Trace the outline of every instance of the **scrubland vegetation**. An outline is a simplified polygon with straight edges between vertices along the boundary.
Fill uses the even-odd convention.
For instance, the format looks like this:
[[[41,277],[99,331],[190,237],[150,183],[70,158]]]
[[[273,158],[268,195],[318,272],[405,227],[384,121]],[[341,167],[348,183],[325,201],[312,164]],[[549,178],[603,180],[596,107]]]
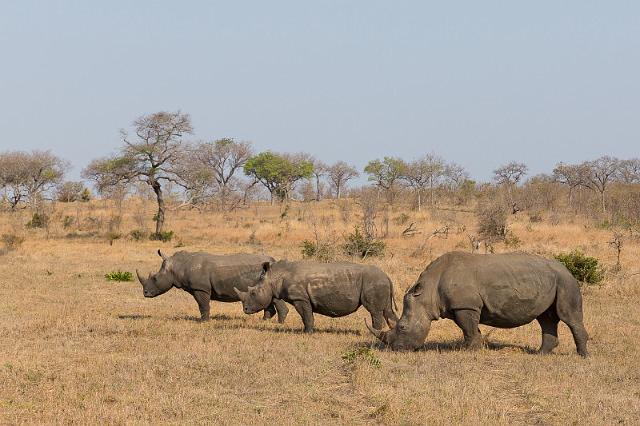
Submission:
[[[391,157],[371,161],[365,169],[371,185],[355,185],[356,168],[343,162],[328,166],[305,154],[254,154],[251,144],[228,139],[188,145],[181,138],[192,129],[179,113],[180,131],[167,139],[139,131],[165,122],[166,116],[140,118],[133,133],[149,137],[146,142],[124,136],[123,153],[91,163],[83,175],[96,184],[64,182],[66,163],[51,153],[0,153],[0,185],[4,194],[0,223],[0,423],[243,423],[534,424],[637,424],[640,420],[640,308],[640,178],[636,160],[600,159],[576,165],[560,163],[551,173],[527,178],[527,165],[515,162],[496,169],[493,182],[476,182],[460,167],[433,154],[411,162]],[[155,299],[144,299],[139,283],[127,280],[136,268],[145,273],[159,269],[158,247],[170,254],[177,250],[264,253],[280,259],[346,260],[376,264],[393,279],[397,303],[429,262],[447,251],[500,252],[519,250],[561,259],[581,281],[591,357],[579,358],[567,327],[560,325],[560,345],[552,355],[535,355],[541,337],[536,322],[510,331],[480,326],[487,345],[477,353],[461,350],[462,335],[448,319],[434,323],[424,348],[412,353],[395,353],[380,347],[364,328],[365,311],[336,320],[317,315],[315,335],[300,334],[301,320],[293,310],[283,325],[242,314],[241,304],[212,303],[212,321],[199,323],[197,306],[188,294],[174,290]]]

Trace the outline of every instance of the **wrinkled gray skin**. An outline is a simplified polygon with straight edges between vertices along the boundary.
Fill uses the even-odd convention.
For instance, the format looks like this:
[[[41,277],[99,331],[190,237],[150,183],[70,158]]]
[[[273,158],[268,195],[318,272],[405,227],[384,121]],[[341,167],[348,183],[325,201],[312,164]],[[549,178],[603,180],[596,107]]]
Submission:
[[[145,280],[137,270],[136,272],[139,280],[143,287],[144,297],[153,298],[165,293],[174,287],[182,289],[193,296],[197,303],[201,314],[201,320],[205,321],[210,318],[210,300],[226,302],[236,302],[240,300],[235,292],[234,287],[246,290],[249,286],[254,285],[258,282],[263,270],[263,264],[274,262],[274,259],[268,256],[247,254],[214,255],[203,252],[192,252],[180,251],[168,258],[158,249],[158,253],[163,259],[160,271],[155,274],[150,274]],[[283,323],[289,310],[285,303],[276,299],[264,307],[264,319],[270,319],[277,313],[279,322]]]
[[[577,282],[565,266],[556,261],[525,253],[491,254],[486,255],[452,252],[435,259],[422,273],[415,284],[405,293],[402,315],[395,328],[386,333],[369,328],[375,336],[395,350],[412,350],[422,345],[428,334],[431,322],[443,318],[453,319],[463,331],[465,346],[476,349],[483,343],[477,324],[483,324],[501,328],[514,328],[537,320],[542,330],[542,342],[539,353],[549,353],[558,345],[557,328],[559,320],[565,322],[572,332],[578,354],[586,358],[588,335],[583,324],[582,299]]]
[[[356,311],[360,306],[364,306],[370,313],[374,327],[379,330],[384,327],[385,319],[390,328],[396,324],[397,317],[394,311],[393,286],[387,275],[377,267],[350,263],[320,263],[303,261],[299,262],[280,261],[272,264],[266,262],[263,266],[264,272],[258,285],[250,288],[246,292],[236,289],[236,293],[243,303],[244,313],[252,314],[266,308],[275,298],[283,300],[293,305],[302,318],[305,332],[314,332],[314,312],[331,317],[339,317],[348,315]]]

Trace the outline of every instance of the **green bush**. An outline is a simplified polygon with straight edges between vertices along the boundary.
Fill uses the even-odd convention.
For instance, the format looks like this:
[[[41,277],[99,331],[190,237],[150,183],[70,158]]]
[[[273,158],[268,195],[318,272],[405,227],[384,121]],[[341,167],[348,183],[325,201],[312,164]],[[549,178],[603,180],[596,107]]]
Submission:
[[[359,227],[356,226],[354,232],[346,236],[343,246],[344,253],[351,256],[359,256],[363,258],[371,256],[375,257],[379,256],[383,256],[386,246],[384,242],[371,236],[361,233]]]
[[[145,230],[139,229],[135,229],[130,232],[130,234],[131,238],[136,241],[140,241],[145,239],[146,238],[148,234]]]
[[[166,242],[168,242],[172,240],[174,236],[174,232],[172,231],[162,231],[164,232],[156,233],[152,233],[150,236],[150,240]]]
[[[317,243],[313,241],[309,240],[304,240],[301,245],[301,253],[303,257],[309,259],[314,258],[322,262],[331,262],[334,258],[335,252],[332,245],[328,243]]]
[[[105,278],[109,281],[125,282],[134,280],[133,279],[133,274],[130,272],[117,270],[119,271],[112,271],[105,274]]]
[[[567,268],[578,281],[582,283],[592,284],[596,284],[602,281],[604,275],[597,259],[596,258],[587,256],[578,250],[575,250],[569,253],[561,253],[554,256],[556,260],[564,264]]]
[[[26,225],[27,228],[44,228],[47,226],[49,219],[47,215],[43,213],[36,213],[38,212],[34,213],[33,214],[31,219]]]
[[[349,350],[342,354],[342,358],[345,362],[350,364],[355,363],[359,359],[360,359],[374,367],[379,368],[381,365],[381,361],[369,347],[360,347],[360,348]]]

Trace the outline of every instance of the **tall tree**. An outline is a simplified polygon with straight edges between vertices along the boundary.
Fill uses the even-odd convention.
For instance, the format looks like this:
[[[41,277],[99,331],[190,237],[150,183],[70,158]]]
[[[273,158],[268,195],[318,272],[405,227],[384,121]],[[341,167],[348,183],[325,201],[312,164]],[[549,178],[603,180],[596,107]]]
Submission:
[[[429,154],[422,158],[404,165],[401,177],[404,180],[413,188],[417,196],[417,203],[418,211],[421,211],[422,201],[422,193],[428,186],[430,193],[430,203],[432,207],[435,205],[435,187],[444,175],[445,169],[445,163],[442,158],[434,154]]]
[[[335,194],[336,198],[340,199],[343,191],[348,181],[360,175],[359,174],[356,168],[343,161],[339,161],[328,168],[328,176]]]
[[[193,129],[189,115],[179,112],[168,112],[163,111],[143,116],[133,122],[134,135],[130,136],[125,130],[120,131],[123,144],[120,153],[114,156],[93,161],[83,171],[83,177],[95,181],[99,191],[121,184],[128,184],[135,181],[140,181],[149,185],[155,194],[158,207],[155,234],[159,235],[163,232],[166,212],[163,188],[163,183],[172,182],[185,185],[176,166],[181,154],[183,135],[192,133]]]
[[[308,160],[308,156],[300,154],[296,155],[278,154],[266,151],[252,157],[245,163],[244,168],[245,174],[260,182],[270,192],[272,204],[275,196],[282,201],[288,200],[294,185],[298,180],[311,178],[313,170],[313,164]]]
[[[190,189],[201,194],[206,193],[209,187],[219,197],[221,209],[225,209],[230,196],[237,188],[237,173],[242,170],[245,163],[254,153],[250,142],[239,142],[228,137],[210,142],[197,143],[189,147],[182,158],[180,175],[187,181]]]
[[[321,161],[314,158],[309,158],[313,165],[313,169],[312,174],[315,180],[315,197],[316,201],[320,201],[322,197],[321,179],[328,174],[328,165]]]
[[[600,194],[602,211],[606,213],[606,191],[610,182],[614,180],[619,170],[619,160],[613,157],[608,156],[604,156],[592,161],[584,163],[584,167],[588,170],[588,179],[587,184],[590,189]]]
[[[35,207],[40,196],[62,182],[65,173],[69,166],[67,162],[48,151],[34,151],[28,152],[18,151],[0,153],[0,188],[4,189],[7,201],[13,210],[22,202],[27,201]]]
[[[387,201],[392,204],[395,198],[395,191],[403,171],[404,163],[401,159],[392,157],[385,157],[382,161],[378,159],[370,161],[364,168],[364,172],[368,174],[368,180],[374,182],[376,186],[384,191],[387,197]]]
[[[573,203],[573,195],[575,190],[580,187],[588,185],[589,173],[589,168],[584,164],[566,164],[561,162],[556,165],[553,171],[553,177],[556,182],[567,185],[569,190],[568,199],[569,208]]]
[[[523,163],[512,161],[494,170],[494,181],[499,185],[506,187],[509,200],[513,205],[514,212],[517,211],[513,198],[513,192],[512,194],[513,187],[517,185],[528,172],[528,167]]]
[[[620,160],[618,167],[618,178],[622,183],[629,184],[640,183],[640,158],[631,158],[633,159]]]

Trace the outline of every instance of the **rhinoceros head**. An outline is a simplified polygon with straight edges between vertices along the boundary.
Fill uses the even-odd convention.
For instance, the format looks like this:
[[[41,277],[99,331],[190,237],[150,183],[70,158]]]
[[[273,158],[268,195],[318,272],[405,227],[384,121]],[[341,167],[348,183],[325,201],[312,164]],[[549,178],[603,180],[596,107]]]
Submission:
[[[264,262],[262,266],[263,270],[259,281],[257,285],[252,287],[248,287],[247,292],[242,292],[234,286],[234,290],[238,296],[243,305],[243,311],[247,314],[253,314],[263,310],[269,306],[272,303],[273,295],[271,284],[271,262]]]
[[[173,277],[170,268],[170,260],[158,249],[158,254],[163,260],[161,268],[159,272],[155,274],[149,274],[147,278],[143,277],[137,269],[136,272],[138,279],[142,285],[143,289],[143,293],[145,297],[150,298],[158,296],[166,292],[172,288],[173,284]]]
[[[422,345],[428,334],[432,320],[428,303],[430,303],[426,294],[423,294],[423,287],[420,281],[407,291],[404,297],[402,315],[394,328],[386,332],[375,329],[365,322],[368,328],[379,340],[388,345],[394,350],[413,350]]]

